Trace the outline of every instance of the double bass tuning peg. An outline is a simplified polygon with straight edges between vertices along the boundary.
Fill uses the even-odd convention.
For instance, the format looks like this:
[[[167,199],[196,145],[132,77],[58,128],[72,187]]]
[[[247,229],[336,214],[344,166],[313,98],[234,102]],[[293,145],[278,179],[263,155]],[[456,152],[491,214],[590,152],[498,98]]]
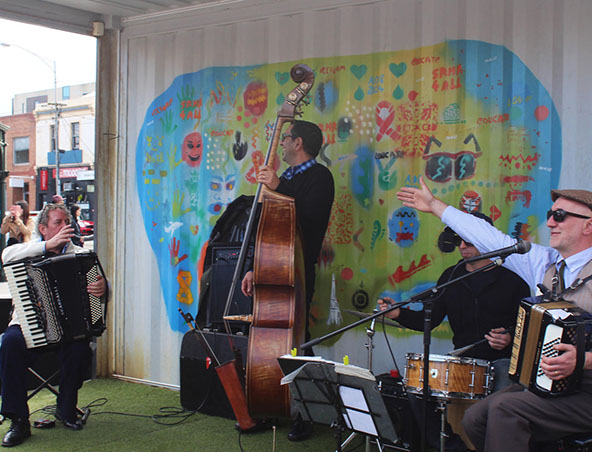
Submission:
[[[299,106],[295,108],[294,113],[295,116],[302,117],[303,115],[303,110]]]

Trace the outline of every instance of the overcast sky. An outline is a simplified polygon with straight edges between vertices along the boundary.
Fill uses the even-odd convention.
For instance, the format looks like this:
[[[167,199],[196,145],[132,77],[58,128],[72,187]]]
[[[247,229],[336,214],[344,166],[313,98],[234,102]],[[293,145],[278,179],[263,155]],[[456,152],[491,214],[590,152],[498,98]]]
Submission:
[[[12,99],[15,94],[54,88],[53,60],[56,62],[57,83],[58,87],[96,81],[96,38],[17,22],[0,19],[0,43],[12,44],[10,47],[0,46],[0,116],[12,115]],[[28,52],[36,53],[41,59]]]

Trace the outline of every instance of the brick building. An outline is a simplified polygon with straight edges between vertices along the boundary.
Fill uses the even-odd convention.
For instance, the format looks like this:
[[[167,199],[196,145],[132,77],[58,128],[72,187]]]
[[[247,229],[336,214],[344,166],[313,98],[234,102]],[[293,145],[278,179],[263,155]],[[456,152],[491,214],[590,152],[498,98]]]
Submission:
[[[36,125],[33,113],[15,115],[0,117],[0,122],[8,126],[5,137],[6,145],[6,169],[9,173],[6,183],[6,207],[11,206],[14,202],[25,199],[29,204],[32,211],[38,208],[35,204],[36,182],[35,152],[36,144]]]

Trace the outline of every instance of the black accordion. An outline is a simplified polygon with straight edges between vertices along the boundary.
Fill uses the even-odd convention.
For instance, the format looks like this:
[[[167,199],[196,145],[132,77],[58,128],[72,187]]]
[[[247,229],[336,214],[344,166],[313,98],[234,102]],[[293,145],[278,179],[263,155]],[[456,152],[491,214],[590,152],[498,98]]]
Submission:
[[[101,299],[87,292],[87,285],[98,280],[99,272],[105,278],[102,268],[95,253],[84,251],[68,254],[64,254],[53,257],[41,257],[11,262],[3,266],[13,301],[13,316],[17,318],[24,336],[27,348],[31,349],[62,342],[101,336],[105,329],[106,305]]]
[[[566,395],[578,390],[581,382],[581,356],[588,347],[589,331],[592,326],[592,315],[568,301],[546,302],[537,303],[538,298],[528,298],[521,301],[518,312],[509,370],[509,375],[511,379],[539,395],[548,397]],[[558,352],[553,349],[554,344],[563,343],[576,345],[579,355],[575,373],[568,377],[560,380],[552,380],[545,375],[540,366],[543,356],[557,356]]]

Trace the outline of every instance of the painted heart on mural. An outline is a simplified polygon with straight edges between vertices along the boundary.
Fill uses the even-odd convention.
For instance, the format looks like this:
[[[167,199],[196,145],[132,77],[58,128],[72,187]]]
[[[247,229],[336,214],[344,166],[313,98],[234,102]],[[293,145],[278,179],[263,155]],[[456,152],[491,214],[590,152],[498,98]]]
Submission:
[[[350,69],[353,75],[359,80],[366,74],[367,70],[367,66],[363,64],[364,65],[352,65]]]
[[[406,63],[403,62],[398,64],[392,62],[389,66],[390,71],[398,78],[403,75],[406,71],[407,67]]]
[[[290,77],[288,72],[284,72],[280,73],[281,72],[276,72],[275,75],[275,77],[277,81],[280,85],[284,85],[286,83],[290,80]]]

